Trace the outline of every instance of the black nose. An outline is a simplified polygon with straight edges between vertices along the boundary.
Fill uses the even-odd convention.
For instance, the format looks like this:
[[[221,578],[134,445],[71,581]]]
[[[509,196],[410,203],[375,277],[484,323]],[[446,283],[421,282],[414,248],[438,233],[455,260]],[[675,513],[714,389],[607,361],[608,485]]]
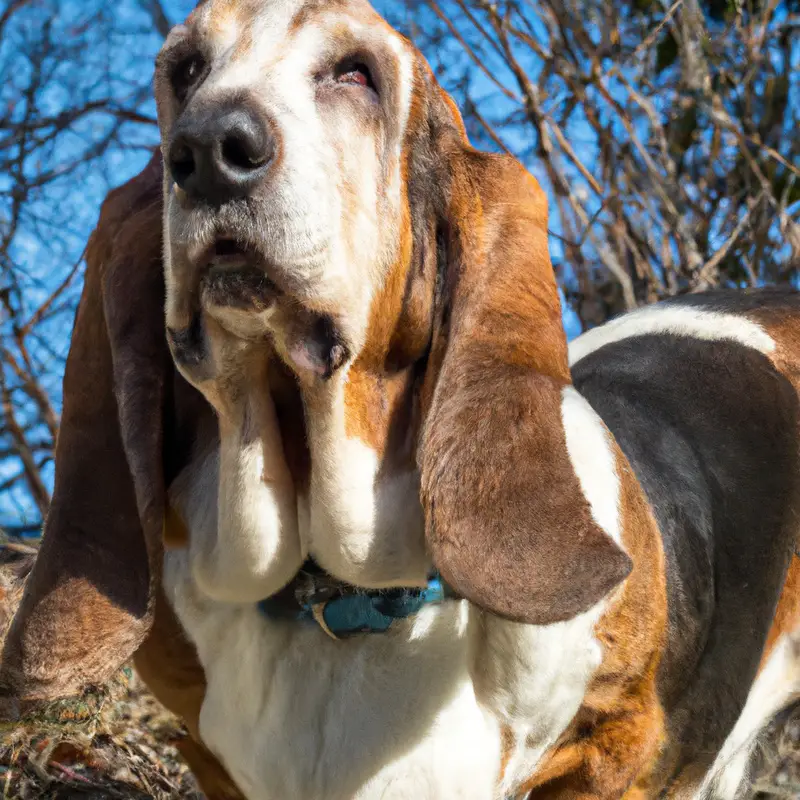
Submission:
[[[248,196],[264,176],[275,153],[275,143],[266,123],[257,117],[255,113],[247,108],[239,107],[226,110],[217,109],[193,114],[179,122],[169,149],[168,166],[175,182],[193,199],[219,205],[230,200]]]

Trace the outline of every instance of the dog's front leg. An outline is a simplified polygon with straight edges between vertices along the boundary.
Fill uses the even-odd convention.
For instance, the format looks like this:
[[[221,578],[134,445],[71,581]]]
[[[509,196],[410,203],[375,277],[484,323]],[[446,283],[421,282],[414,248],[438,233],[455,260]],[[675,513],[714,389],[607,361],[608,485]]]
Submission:
[[[604,652],[599,640],[607,621],[599,619],[603,605],[568,621],[547,626],[533,626],[511,622],[472,607],[471,612],[470,641],[473,682],[478,700],[501,724],[506,751],[503,789],[508,796],[526,800],[638,800],[652,796],[647,783],[659,753],[663,732],[663,714],[656,690],[656,655],[644,655],[639,665],[632,659],[622,671],[615,656]]]

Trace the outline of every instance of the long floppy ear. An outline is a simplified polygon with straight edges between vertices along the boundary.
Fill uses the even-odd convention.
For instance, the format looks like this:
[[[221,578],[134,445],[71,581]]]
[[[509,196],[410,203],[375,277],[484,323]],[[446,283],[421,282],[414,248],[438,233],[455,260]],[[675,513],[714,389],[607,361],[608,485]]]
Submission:
[[[594,518],[577,473],[586,474],[574,460],[594,455],[574,452],[582,434],[565,430],[572,405],[583,402],[571,388],[566,345],[556,284],[548,253],[546,197],[534,178],[514,158],[477,152],[468,146],[451,100],[443,100],[452,121],[443,127],[437,147],[445,167],[445,196],[439,236],[441,249],[439,306],[423,398],[425,422],[419,455],[427,540],[435,564],[456,591],[483,608],[510,619],[539,625],[568,619],[591,608],[628,575],[632,561]]]
[[[54,493],[45,526],[41,549],[3,649],[0,683],[3,693],[22,700],[47,699],[78,693],[85,685],[102,682],[132,654],[151,625],[155,582],[160,579],[164,493],[162,450],[164,389],[171,367],[164,334],[161,252],[161,166],[158,152],[140,175],[108,196],[87,251],[87,273],[77,314],[63,385],[63,410],[55,457],[56,470]]]

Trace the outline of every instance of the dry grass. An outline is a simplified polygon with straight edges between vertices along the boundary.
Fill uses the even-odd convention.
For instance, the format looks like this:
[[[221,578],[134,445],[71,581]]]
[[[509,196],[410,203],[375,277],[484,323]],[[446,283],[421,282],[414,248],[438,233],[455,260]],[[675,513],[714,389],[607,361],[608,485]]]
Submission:
[[[800,699],[774,718],[765,731],[755,762],[753,776],[753,785],[750,796],[747,800],[797,800],[800,796]]]
[[[51,703],[20,723],[4,726],[0,740],[0,785],[4,797],[16,800],[51,800],[116,798],[130,800],[180,798],[201,799],[194,778],[180,758],[174,742],[184,734],[179,724],[145,689],[131,669],[124,669],[112,683],[101,690],[87,692],[82,698]]]
[[[0,790],[2,797],[17,800],[98,800],[102,798],[133,800],[180,798],[201,799],[195,780],[178,754],[175,744],[184,734],[179,722],[155,700],[130,668],[124,668],[109,685],[87,692],[83,697],[54,702],[41,706],[21,721],[13,724],[0,723]],[[0,643],[21,596],[24,583],[35,558],[36,549],[29,544],[4,537],[0,534]]]
[[[193,778],[173,744],[183,734],[178,721],[153,699],[130,669],[121,672],[117,680],[103,690],[89,693],[81,699],[54,703],[17,726],[3,730],[0,742],[0,784],[4,797],[18,800],[99,800],[104,797],[119,800],[166,800],[170,798],[202,799]],[[756,763],[752,788],[745,800],[797,800],[800,796],[800,702],[778,716],[767,731]]]

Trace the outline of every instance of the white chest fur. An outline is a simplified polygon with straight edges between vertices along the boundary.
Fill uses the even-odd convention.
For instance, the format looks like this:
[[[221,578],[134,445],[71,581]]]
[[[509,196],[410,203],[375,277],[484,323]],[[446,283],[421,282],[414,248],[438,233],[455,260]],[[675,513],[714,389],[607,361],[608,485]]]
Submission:
[[[173,551],[165,556],[164,586],[182,624],[196,646],[208,683],[200,720],[200,733],[250,800],[503,800],[532,776],[546,751],[553,746],[579,709],[592,675],[603,656],[593,628],[608,601],[569,621],[541,628],[506,622],[459,601],[428,607],[412,618],[394,624],[389,632],[333,641],[317,626],[269,621],[254,603],[220,602],[202,592],[192,574],[189,551]],[[564,421],[570,454],[597,521],[619,541],[618,482],[603,426],[575,392],[565,392]],[[188,523],[193,549],[216,536],[216,460],[206,457],[195,460],[170,490],[170,502]],[[334,446],[338,427],[332,424],[314,434],[318,455],[342,455]],[[300,539],[315,540],[303,531],[332,494],[319,484],[317,503],[299,515]],[[333,505],[348,523],[340,533],[362,536],[358,515]],[[414,526],[400,514],[396,537]],[[372,482],[366,479],[347,495],[357,495]],[[375,531],[368,516],[367,533]]]
[[[192,580],[186,553],[173,551],[166,556],[164,578],[168,595],[197,650],[208,681],[200,722],[202,740],[217,754],[250,800],[408,800],[500,800],[531,775],[544,752],[552,745],[576,713],[600,654],[591,634],[596,611],[566,623],[545,628],[511,624],[483,615],[463,601],[428,607],[414,617],[394,625],[390,632],[333,642],[317,626],[270,621],[253,605],[222,603],[202,597]],[[512,751],[502,754],[502,742],[512,745]],[[503,755],[511,759],[501,776]]]
[[[165,583],[181,621],[196,644],[208,683],[200,721],[201,735],[251,800],[333,800],[372,799],[491,800],[496,797],[501,757],[499,726],[476,700],[467,665],[467,609],[463,602],[428,608],[386,633],[333,642],[317,626],[269,621],[255,606],[224,604],[202,598],[192,586],[185,555],[172,552],[165,562]]]

